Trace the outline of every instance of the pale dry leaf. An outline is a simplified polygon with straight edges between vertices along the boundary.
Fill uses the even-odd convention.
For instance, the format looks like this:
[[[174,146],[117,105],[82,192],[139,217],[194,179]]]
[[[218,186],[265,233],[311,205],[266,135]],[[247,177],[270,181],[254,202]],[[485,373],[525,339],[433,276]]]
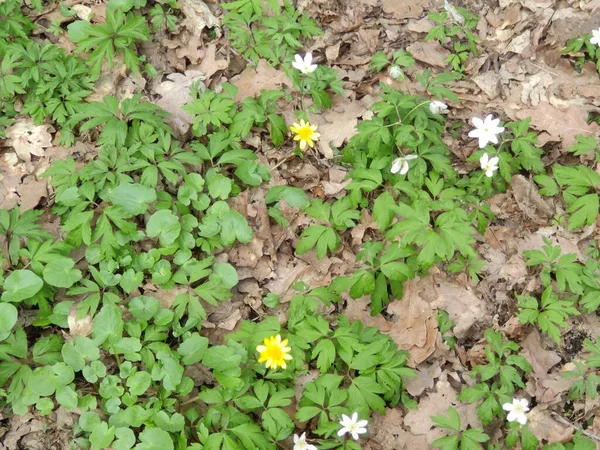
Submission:
[[[550,74],[541,70],[540,72],[529,77],[523,84],[523,89],[521,95],[521,99],[524,104],[530,104],[534,106],[538,105],[541,101],[547,101],[548,97],[546,93],[548,87],[554,83],[554,77]]]
[[[186,112],[182,108],[186,103],[190,103],[193,99],[190,93],[191,84],[198,83],[200,88],[204,88],[202,81],[205,78],[203,72],[188,70],[183,73],[172,73],[166,76],[166,80],[156,87],[155,92],[162,97],[156,103],[162,108],[171,114],[166,121],[181,135],[185,135],[193,122],[193,116]]]
[[[367,450],[381,450],[385,449],[404,450],[430,450],[430,446],[423,435],[418,436],[411,433],[403,428],[403,416],[401,410],[394,408],[387,408],[384,417],[378,414],[374,414],[369,424],[369,440],[361,447]]]
[[[500,93],[500,89],[499,84],[501,79],[500,75],[492,71],[489,71],[473,77],[472,80],[488,97],[490,100],[496,98]]]
[[[538,225],[544,225],[554,214],[554,210],[549,206],[544,198],[540,195],[537,187],[533,181],[519,174],[512,176],[511,191],[519,209],[531,220]]]
[[[333,148],[339,148],[356,133],[356,127],[358,123],[358,118],[367,111],[362,104],[349,98],[345,98],[342,102],[335,105],[322,116],[316,118],[315,122],[319,124],[318,131],[321,135],[318,142],[319,149],[326,158],[331,159],[334,155]]]
[[[206,49],[204,58],[199,66],[199,70],[205,74],[206,79],[205,81],[208,85],[212,76],[217,72],[221,70],[225,70],[229,64],[226,59],[217,59],[217,46],[215,42],[212,42]]]
[[[408,280],[404,285],[403,299],[392,302],[388,306],[388,313],[393,314],[397,320],[388,333],[401,349],[407,350],[410,355],[409,366],[414,367],[426,360],[435,350],[437,332],[437,322],[434,311],[428,302],[423,297],[427,288],[422,285],[419,279]]]
[[[528,426],[532,433],[541,441],[543,440],[549,444],[557,442],[564,443],[570,441],[572,438],[574,430],[573,428],[560,422],[553,418],[550,411],[540,406],[535,406],[528,414]]]
[[[546,349],[542,343],[538,331],[534,330],[528,334],[526,338],[521,343],[521,354],[529,361],[533,368],[534,374],[538,379],[545,378],[549,370],[561,361],[561,357],[556,352]]]
[[[445,435],[445,431],[434,426],[431,416],[442,414],[446,414],[449,407],[454,407],[461,418],[461,426],[464,430],[469,424],[473,427],[480,427],[481,425],[476,413],[476,405],[472,404],[462,403],[457,400],[457,393],[447,380],[441,379],[435,384],[435,391],[421,397],[417,409],[411,410],[407,413],[404,419],[405,427],[412,433],[416,435],[425,435],[428,443],[432,443],[436,439]]]
[[[81,318],[77,317],[78,313],[78,306],[75,302],[71,307],[71,308],[67,317],[67,321],[69,328],[69,335],[72,337],[79,336],[83,336],[85,337],[90,335],[92,331],[92,318],[90,315],[86,315]]]
[[[51,146],[52,137],[48,130],[51,125],[34,125],[32,118],[22,118],[6,129],[6,136],[8,144],[13,147],[16,153],[20,159],[27,162],[31,161],[31,155],[40,156],[44,156],[44,149]]]
[[[383,0],[382,6],[385,13],[393,15],[396,19],[419,18],[423,13],[423,8],[429,4],[429,0]]]
[[[204,28],[218,28],[218,35],[220,35],[219,25],[219,21],[203,0],[180,0],[179,5],[186,18],[184,19],[183,24],[193,35],[200,37]]]
[[[34,208],[38,206],[42,198],[48,198],[48,192],[47,187],[48,183],[47,179],[38,180],[35,176],[31,175],[24,178],[21,184],[17,187],[17,191],[20,200],[19,203],[21,213]]]
[[[486,312],[485,302],[481,299],[469,288],[444,280],[435,280],[428,276],[420,281],[422,285],[426,286],[433,285],[433,291],[427,299],[431,307],[438,310],[442,310],[447,312],[449,317],[455,324],[452,331],[455,336],[459,339],[467,337],[471,329],[476,325],[482,324],[485,320]]]
[[[434,363],[430,365],[424,364],[417,366],[416,371],[416,377],[405,380],[406,388],[410,395],[417,397],[421,395],[426,389],[429,390],[434,386],[434,380],[440,376],[442,372],[440,365],[440,361],[434,361]]]
[[[446,58],[449,56],[450,52],[442,47],[437,41],[431,41],[425,42],[417,41],[407,46],[406,50],[412,54],[416,60],[423,62],[430,65],[442,68],[446,66]]]
[[[243,101],[246,97],[255,97],[264,89],[281,89],[284,85],[293,86],[292,82],[283,71],[271,67],[265,60],[261,59],[255,69],[249,66],[237,77],[232,79],[232,83],[239,89],[235,100],[239,102]]]
[[[588,112],[587,107],[577,106],[571,106],[566,109],[559,109],[546,102],[542,101],[536,108],[524,109],[513,112],[514,116],[520,120],[531,117],[531,127],[539,131],[546,131],[550,136],[552,141],[561,142],[562,148],[566,149],[576,142],[575,136],[579,134],[594,134],[600,131],[600,127],[594,122],[587,124]]]

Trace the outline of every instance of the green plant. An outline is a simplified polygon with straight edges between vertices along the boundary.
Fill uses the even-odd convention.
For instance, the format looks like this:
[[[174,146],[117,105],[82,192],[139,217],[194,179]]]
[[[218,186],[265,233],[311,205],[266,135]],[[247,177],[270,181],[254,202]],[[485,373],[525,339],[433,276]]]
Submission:
[[[224,18],[223,22],[227,29],[229,38],[233,47],[239,52],[256,64],[260,58],[266,59],[271,65],[277,65],[292,59],[296,50],[302,48],[301,38],[309,39],[322,34],[315,21],[305,13],[300,13],[289,0],[285,0],[282,7],[277,1],[271,0],[265,2],[261,0],[238,0],[232,2],[228,2],[221,5],[227,12]]]
[[[113,68],[115,58],[118,54],[123,58],[123,62],[128,69],[139,72],[140,59],[135,51],[137,43],[148,40],[150,31],[144,17],[134,12],[125,13],[118,0],[112,0],[108,5],[108,11],[105,23],[93,25],[89,22],[82,20],[72,22],[68,27],[68,34],[70,39],[77,44],[77,53],[88,52],[87,62],[90,67],[90,74],[93,80],[98,78],[104,63]]]
[[[439,438],[432,442],[432,446],[444,450],[475,450],[484,448],[481,444],[490,440],[490,438],[482,429],[476,428],[471,428],[463,429],[460,417],[455,408],[449,407],[446,415],[441,415],[432,416],[431,419],[436,427],[446,430],[451,433],[444,437]]]
[[[560,340],[560,328],[564,328],[568,325],[566,321],[572,316],[575,316],[580,314],[576,308],[573,298],[560,299],[553,291],[551,286],[547,286],[542,294],[540,300],[531,296],[518,296],[519,315],[519,319],[522,324],[529,324],[538,326],[541,331],[547,334],[557,344]]]
[[[595,400],[598,396],[598,387],[600,384],[600,377],[597,373],[600,368],[600,341],[594,342],[588,339],[583,342],[584,352],[582,356],[582,360],[577,360],[573,361],[574,369],[562,373],[563,377],[576,380],[569,390],[569,395],[571,399],[576,400],[584,398]]]
[[[586,34],[570,39],[565,47],[561,51],[561,53],[575,59],[575,67],[579,70],[581,70],[586,61],[591,61],[595,63],[598,71],[600,74],[600,52],[597,43],[597,39],[595,36],[599,31],[594,30],[594,37],[590,34]],[[595,43],[590,42],[595,39]]]
[[[570,213],[568,225],[568,229],[571,230],[591,225],[595,222],[600,204],[598,193],[598,188],[600,184],[600,175],[589,167],[581,165],[575,166],[566,166],[557,164],[552,167],[554,177],[544,174],[535,175],[534,180],[541,186],[540,193],[547,196],[555,196],[560,193],[563,199],[568,206],[567,212]]]
[[[450,64],[455,71],[465,72],[465,63],[468,59],[470,55],[477,56],[478,53],[476,43],[480,40],[474,32],[479,20],[476,15],[464,8],[457,8],[451,7],[453,11],[450,15],[452,20],[448,20],[449,10],[428,13],[428,18],[436,24],[427,34],[424,39],[426,41],[435,39],[443,45],[448,45],[448,40],[451,44],[449,47],[451,54],[447,57],[446,62]]]
[[[524,450],[536,450],[538,447],[540,442],[527,426],[522,426],[515,422],[514,422],[509,425],[509,432],[506,436],[505,441],[506,445],[510,448],[514,448],[517,443],[520,442],[521,448]]]
[[[478,382],[472,386],[463,388],[459,395],[459,400],[471,403],[478,402],[477,414],[484,425],[490,424],[494,417],[503,417],[502,405],[510,401],[517,388],[523,389],[525,386],[522,379],[523,375],[532,371],[531,365],[523,356],[516,354],[519,348],[515,342],[509,341],[504,341],[501,334],[491,329],[486,329],[485,334],[487,344],[485,348],[485,353],[487,360],[486,364],[475,365],[472,369],[472,375]]]

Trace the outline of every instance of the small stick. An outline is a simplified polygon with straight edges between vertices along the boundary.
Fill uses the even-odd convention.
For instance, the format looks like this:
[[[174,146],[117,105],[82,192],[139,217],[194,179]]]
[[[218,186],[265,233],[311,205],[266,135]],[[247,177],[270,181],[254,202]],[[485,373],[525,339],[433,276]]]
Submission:
[[[552,416],[553,415],[555,419],[564,424],[571,427],[580,432],[586,436],[598,442],[600,442],[600,436],[598,436],[586,430],[585,430],[579,426],[572,423],[565,418],[554,412],[552,412]]]

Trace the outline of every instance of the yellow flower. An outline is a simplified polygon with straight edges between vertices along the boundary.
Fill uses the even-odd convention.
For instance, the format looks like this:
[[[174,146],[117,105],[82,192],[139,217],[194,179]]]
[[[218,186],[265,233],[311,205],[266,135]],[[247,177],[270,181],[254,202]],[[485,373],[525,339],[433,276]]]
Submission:
[[[277,335],[264,339],[264,345],[258,345],[256,349],[260,354],[258,361],[258,363],[266,362],[266,368],[276,369],[279,367],[286,368],[286,360],[291,360],[292,356],[289,353],[291,348],[287,346],[288,342],[288,339],[281,340],[281,335]]]
[[[317,128],[317,125],[310,125],[310,123],[300,119],[300,123],[295,123],[290,127],[290,131],[296,134],[294,137],[294,141],[300,141],[299,144],[300,149],[305,150],[307,145],[312,148],[314,146],[314,142],[319,140],[320,134],[316,132]]]

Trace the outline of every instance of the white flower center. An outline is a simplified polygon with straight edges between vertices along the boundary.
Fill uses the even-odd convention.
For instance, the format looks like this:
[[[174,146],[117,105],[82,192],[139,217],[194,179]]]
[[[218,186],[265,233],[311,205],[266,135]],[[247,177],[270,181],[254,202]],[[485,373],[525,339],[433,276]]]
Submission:
[[[516,414],[520,415],[525,413],[524,407],[522,404],[518,403],[519,404],[514,405],[513,410]]]
[[[358,430],[358,426],[357,423],[351,423],[348,427],[348,429],[352,432],[354,432]]]

